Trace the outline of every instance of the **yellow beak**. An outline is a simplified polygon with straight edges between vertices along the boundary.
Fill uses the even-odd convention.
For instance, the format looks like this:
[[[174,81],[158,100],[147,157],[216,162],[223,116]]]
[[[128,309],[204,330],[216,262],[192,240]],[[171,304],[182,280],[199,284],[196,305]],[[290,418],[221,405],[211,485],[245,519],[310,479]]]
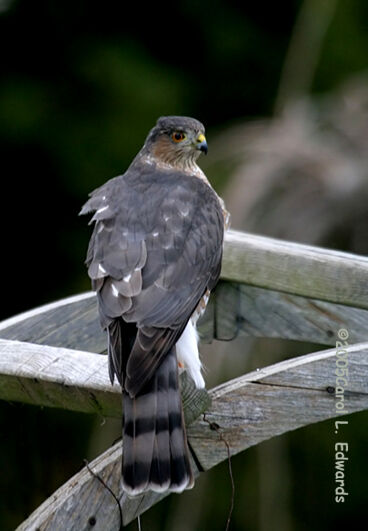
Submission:
[[[206,154],[207,154],[208,150],[208,147],[206,139],[204,134],[200,134],[197,139],[197,149]]]

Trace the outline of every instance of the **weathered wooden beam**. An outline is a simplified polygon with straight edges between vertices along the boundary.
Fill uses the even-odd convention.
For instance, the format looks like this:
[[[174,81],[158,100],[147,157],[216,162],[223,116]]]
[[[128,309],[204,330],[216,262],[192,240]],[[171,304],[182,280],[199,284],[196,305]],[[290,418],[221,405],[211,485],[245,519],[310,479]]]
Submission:
[[[368,258],[350,254],[237,232],[229,231],[226,236],[222,273],[222,278],[231,281],[219,286],[216,307],[213,296],[205,321],[209,326],[204,333],[209,339],[209,331],[222,329],[223,339],[236,332],[267,337],[282,337],[286,339],[296,339],[325,344],[333,344],[333,335],[339,323],[345,323],[345,327],[356,332],[355,341],[366,339],[366,326],[360,325],[367,321],[368,297]],[[0,337],[56,346],[78,349],[91,352],[106,352],[106,339],[99,326],[95,296],[89,292],[49,304],[14,317],[0,323]],[[209,323],[209,317],[217,314],[216,322]],[[238,297],[234,299],[234,286],[238,286]]]
[[[238,334],[266,337],[279,337],[331,344],[335,343],[335,334],[340,327],[347,328],[354,341],[367,340],[368,290],[368,258],[238,232],[230,231],[226,236],[222,278],[228,281],[220,284],[201,325],[204,338],[230,339]],[[0,341],[0,398],[114,416],[121,416],[120,386],[111,387],[107,377],[106,357],[87,352],[105,352],[106,340],[99,327],[94,294],[88,293],[59,301],[12,318],[0,324],[0,337],[24,341]],[[187,421],[191,422],[206,406],[207,420],[197,420],[188,429],[189,439],[198,463],[206,470],[228,457],[225,440],[234,454],[271,437],[302,426],[339,415],[334,395],[336,358],[334,350],[306,356],[278,364],[242,377],[212,390],[213,406],[205,393],[196,395],[185,380],[182,387]],[[19,529],[90,529],[94,518],[94,529],[118,528],[118,512],[112,495],[85,469],[74,477],[38,509]],[[149,494],[137,500],[129,500],[119,492],[120,462],[119,443],[97,459],[91,466],[118,495],[123,505],[124,521],[128,522],[158,500],[162,495]],[[367,408],[368,343],[348,347],[349,377],[344,393],[344,411],[349,413]],[[73,352],[66,347],[81,349]]]
[[[231,454],[235,454],[262,441],[300,427],[341,415],[368,409],[368,342],[346,346],[348,375],[343,393],[344,409],[339,409],[335,406],[340,399],[335,393],[336,385],[345,385],[337,381],[336,370],[337,350],[333,349],[315,353],[284,361],[245,375],[221,385],[211,391],[212,404],[206,415],[209,421],[218,425],[222,435],[227,441],[231,449]],[[188,437],[200,463],[205,471],[227,458],[227,449],[217,432],[207,428],[208,424],[202,420],[198,420],[188,428]]]
[[[344,410],[339,410],[336,406],[337,402],[335,394],[336,380],[336,350],[319,352],[279,363],[230,381],[210,391],[212,403],[206,414],[206,422],[202,417],[189,426],[188,433],[190,444],[204,471],[227,459],[226,441],[233,455],[272,437],[316,422],[361,410],[368,409],[368,343],[346,347],[346,357],[349,373],[344,390]],[[91,528],[89,519],[94,518],[95,530],[119,529],[119,513],[115,499],[87,469],[83,469],[51,496],[20,526],[17,530],[39,529],[43,531],[79,530],[83,531]],[[159,500],[161,495],[150,494],[131,501],[120,491],[120,464],[121,456],[118,443],[96,459],[90,466],[117,495],[121,503],[125,523],[129,522]]]
[[[107,337],[101,328],[98,320],[97,303],[95,293],[89,292],[66,298],[28,311],[6,320],[0,323],[0,338],[9,339],[46,345],[76,349],[96,353],[106,352]]]
[[[341,327],[347,328],[355,343],[368,340],[368,310],[351,307],[241,284],[221,281],[212,295],[207,310],[199,322],[199,330],[202,341],[208,342],[215,338],[222,340],[232,339],[239,335],[291,339],[327,345],[334,345],[337,330]],[[0,323],[0,337],[3,338],[99,353],[106,352],[106,338],[98,323],[97,304],[94,293],[89,292],[40,307]]]
[[[9,401],[19,401],[30,404],[49,407],[55,407],[89,413],[97,413],[103,416],[121,416],[121,392],[118,384],[111,386],[108,376],[107,363],[107,356],[62,348],[0,339],[0,398]]]
[[[223,279],[279,292],[361,308],[368,309],[368,258],[361,256],[264,237],[231,230],[226,233],[223,263],[221,275]],[[46,343],[48,334],[53,343],[63,337],[65,342],[63,346],[70,347],[74,346],[74,336],[65,337],[64,328],[69,326],[81,313],[85,313],[85,332],[88,337],[92,337],[88,332],[88,326],[96,330],[97,316],[92,293],[86,293],[44,306],[9,319],[0,324],[1,337],[11,333],[9,339],[14,339],[15,331],[19,331],[21,340]],[[103,348],[105,344],[102,333],[98,336],[94,331],[93,344],[82,349],[97,351]],[[58,339],[55,323],[60,329]],[[40,331],[38,337],[34,330],[34,326]],[[95,349],[97,339],[99,348]]]
[[[362,342],[368,340],[368,310],[361,309],[323,301],[255,287],[243,284],[221,281],[212,295],[207,310],[198,323],[201,340],[209,343],[213,338],[228,341],[240,335],[268,338],[279,338],[309,342],[324,345],[335,345],[336,335],[340,328],[348,328],[350,336],[354,342]]]
[[[121,387],[116,383],[112,386],[108,377],[107,356],[57,347],[0,339],[0,399],[11,401],[18,401],[34,405],[59,408],[88,413],[96,413],[101,416],[116,417],[121,417],[122,413]],[[210,405],[210,400],[206,391],[202,389],[196,389],[191,379],[184,372],[181,376],[181,383],[184,411],[187,423],[191,422]]]
[[[116,501],[106,487],[85,467],[69,480],[41,505],[18,527],[16,531],[66,531],[88,531],[92,529],[97,531],[120,530],[120,512]],[[93,473],[98,475],[117,496],[121,505],[124,525],[128,523],[167,495],[164,494],[150,493],[131,500],[120,491],[122,442],[118,442],[94,460],[89,466]]]
[[[222,271],[221,275],[224,279],[301,296],[362,308],[368,309],[368,258],[362,256],[270,238],[237,231],[228,231],[226,236]]]

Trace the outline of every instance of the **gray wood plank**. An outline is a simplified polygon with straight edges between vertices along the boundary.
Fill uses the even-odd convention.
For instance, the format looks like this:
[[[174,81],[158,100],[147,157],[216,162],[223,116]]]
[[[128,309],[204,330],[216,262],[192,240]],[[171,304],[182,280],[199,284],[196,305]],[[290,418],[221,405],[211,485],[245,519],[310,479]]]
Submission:
[[[93,292],[89,292],[67,298],[42,306],[6,320],[0,323],[0,337],[4,339],[10,339],[57,347],[74,348],[86,351],[102,353],[106,351],[106,337],[99,324],[98,317],[96,296]]]
[[[368,309],[368,258],[361,256],[269,238],[237,231],[228,231],[226,236],[222,271],[221,276],[225,279],[274,290],[356,307]]]
[[[231,340],[239,335],[291,339],[327,345],[334,345],[337,330],[341,327],[347,328],[355,343],[368,340],[368,310],[336,304],[237,283],[221,281],[210,299],[209,305],[204,315],[199,322],[199,330],[202,341],[209,342],[214,338],[222,340]],[[0,323],[0,337],[3,338],[99,353],[106,353],[106,337],[99,325],[95,295],[91,292],[69,298],[47,305]]]
[[[291,430],[343,414],[348,414],[368,408],[368,343],[361,343],[346,347],[349,373],[344,391],[344,410],[337,409],[336,405],[339,400],[335,397],[336,379],[336,349],[319,352],[285,361],[248,374],[224,384],[211,391],[212,405],[206,415],[208,420],[217,424],[221,433],[229,443],[233,455],[264,440]],[[188,428],[188,437],[200,463],[205,470],[214,466],[227,457],[227,450],[216,431],[211,430],[206,422],[198,420]]]
[[[107,357],[95,354],[58,347],[54,347],[0,339],[0,398],[9,401],[19,401],[30,404],[98,414],[105,416],[121,416],[121,398],[119,385],[111,386],[108,376],[107,363]]]
[[[334,391],[336,384],[336,350],[332,349],[285,361],[248,374],[217,387],[210,391],[212,403],[206,414],[207,420],[217,426],[217,432],[201,417],[188,427],[189,442],[205,471],[227,458],[227,449],[223,438],[228,442],[232,455],[260,442],[294,429],[330,418],[338,417],[342,414],[336,407]],[[68,529],[73,530],[88,530],[88,520],[93,515],[96,519],[95,530],[119,529],[119,513],[114,499],[87,470],[83,469],[50,497],[17,529],[21,531],[38,528],[43,531]],[[127,499],[120,489],[120,454],[118,443],[98,457],[91,465],[92,469],[99,474],[118,496],[122,504],[125,524],[129,522],[159,500],[161,496],[153,494],[134,500]],[[368,408],[368,343],[346,347],[349,367],[349,376],[345,390],[345,408],[342,413],[348,414]]]
[[[348,329],[353,342],[362,342],[368,340],[368,311],[352,307],[255,287],[242,284],[221,281],[212,295],[208,308],[198,324],[201,340],[209,343],[213,338],[221,340],[231,340],[240,335],[269,338],[279,338],[309,342],[325,345],[335,345],[337,331],[342,327]]]
[[[85,467],[55,492],[42,504],[18,527],[16,531],[89,531],[93,529],[97,531],[119,530],[120,524],[120,512],[116,501],[108,490]],[[166,497],[169,493],[157,493],[151,492],[131,499],[120,489],[122,443],[120,441],[97,457],[89,466],[93,473],[98,475],[113,492],[117,497],[121,505],[124,525],[129,523],[156,503]],[[199,473],[192,460],[193,473],[197,477]],[[91,519],[94,519],[94,526],[90,524]]]
[[[120,418],[122,414],[121,399],[121,387],[115,382],[112,387],[108,376],[107,357],[86,352],[57,347],[0,339],[0,399],[11,401],[18,401],[34,405],[62,408],[63,409]],[[180,379],[185,417],[188,424],[210,405],[210,399],[207,392],[203,389],[197,389],[185,371]]]
[[[42,504],[18,527],[16,531],[85,531],[93,529],[97,531],[120,530],[120,512],[116,501],[108,490],[85,467],[67,482]],[[116,444],[102,454],[89,465],[90,469],[102,479],[118,498],[122,508],[124,525],[130,521],[166,496],[167,494],[150,493],[131,500],[120,491],[121,463],[121,442]],[[92,518],[94,523],[90,524]]]
[[[267,337],[278,337],[330,344],[334,343],[338,327],[347,328],[354,341],[367,340],[368,279],[368,259],[364,257],[237,232],[231,230],[226,234],[222,278],[231,282],[220,285],[202,322],[202,336],[206,339],[216,338],[228,340],[239,334]],[[198,394],[185,378],[182,387],[188,427],[188,435],[198,461],[205,470],[227,458],[225,438],[234,454],[271,437],[305,425],[367,408],[368,343],[348,346],[349,377],[344,394],[344,411],[338,410],[334,394],[336,359],[334,350],[309,355],[275,365],[229,382],[211,391],[212,402],[206,393]],[[87,352],[105,352],[105,338],[99,327],[94,294],[87,293],[44,306],[0,323],[0,368],[0,398],[111,416],[121,416],[121,399],[119,386],[111,387],[107,377],[106,357]],[[118,528],[118,512],[114,499],[85,468],[45,502],[19,529],[89,529],[92,515],[96,520],[95,529]],[[161,496],[149,495],[137,500],[129,500],[119,491],[120,465],[120,443],[97,458],[92,466],[120,496],[126,523],[158,500]],[[208,410],[206,416],[214,429],[202,419],[193,421],[204,408]],[[5,340],[18,339],[23,343]]]
[[[242,285],[249,284],[249,289],[240,289],[241,299],[240,303],[241,313],[236,317],[245,324],[239,330],[266,337],[280,337],[306,340],[307,334],[309,341],[331,344],[331,338],[338,322],[344,322],[357,332],[357,340],[362,340],[359,330],[365,331],[366,327],[361,328],[358,324],[365,321],[366,313],[349,312],[344,306],[368,309],[368,258],[355,255],[232,231],[226,233],[222,274],[222,278]],[[95,299],[91,292],[58,301],[12,318],[0,323],[0,337],[56,346],[75,348],[92,352],[104,352],[106,348],[105,336],[99,327]],[[224,306],[214,309],[222,314],[215,324],[227,323],[230,328],[234,325],[226,318],[229,306],[222,291]],[[300,319],[316,323],[316,326],[301,326]],[[310,298],[310,304],[294,298],[295,296]],[[292,318],[292,310],[296,312],[297,324]],[[264,289],[259,294],[250,287]],[[333,306],[325,306],[317,301],[325,301]],[[256,319],[260,314],[265,322],[262,326],[261,319]],[[323,331],[318,323],[323,323]],[[334,304],[340,305],[335,310]],[[326,320],[329,313],[331,318]]]

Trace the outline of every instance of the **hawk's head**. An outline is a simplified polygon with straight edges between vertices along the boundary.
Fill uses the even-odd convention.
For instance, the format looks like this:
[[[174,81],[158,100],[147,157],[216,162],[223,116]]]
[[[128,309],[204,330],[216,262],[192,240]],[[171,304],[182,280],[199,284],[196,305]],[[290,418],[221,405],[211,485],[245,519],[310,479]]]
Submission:
[[[202,152],[207,153],[208,148],[205,136],[205,130],[203,124],[197,120],[192,118],[179,116],[159,117],[155,127],[150,132],[147,138],[143,149],[160,162],[181,168],[192,165]]]

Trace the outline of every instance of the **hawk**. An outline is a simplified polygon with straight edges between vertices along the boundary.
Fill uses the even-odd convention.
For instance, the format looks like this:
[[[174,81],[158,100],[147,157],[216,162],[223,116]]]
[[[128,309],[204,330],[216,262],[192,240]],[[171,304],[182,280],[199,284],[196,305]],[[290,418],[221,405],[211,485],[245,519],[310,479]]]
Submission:
[[[94,212],[91,222],[95,223],[88,250],[86,262],[93,289],[97,294],[100,322],[107,332],[109,374],[112,384],[115,376],[122,387],[123,399],[123,436],[122,487],[131,497],[149,490],[181,492],[194,484],[189,458],[178,379],[179,367],[184,367],[199,388],[204,386],[197,344],[196,321],[206,306],[210,292],[216,284],[220,275],[224,229],[228,217],[223,204],[196,163],[198,156],[207,150],[204,126],[198,121],[190,117],[169,116],[160,118],[149,133],[143,146],[125,173],[112,179],[90,194],[90,198],[81,210],[81,214]]]

